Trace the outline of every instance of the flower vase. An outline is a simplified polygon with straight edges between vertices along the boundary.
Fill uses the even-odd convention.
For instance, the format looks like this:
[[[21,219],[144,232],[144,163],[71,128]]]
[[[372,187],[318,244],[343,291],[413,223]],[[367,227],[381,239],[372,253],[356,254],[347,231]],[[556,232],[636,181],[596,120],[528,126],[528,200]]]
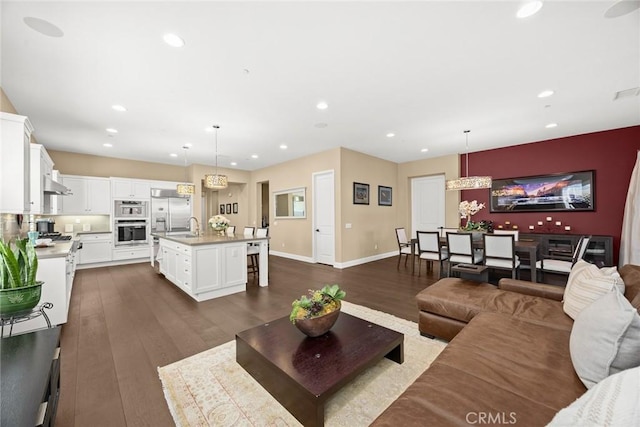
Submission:
[[[225,233],[226,228],[224,227],[213,227],[213,230],[217,232],[218,235],[223,236]]]

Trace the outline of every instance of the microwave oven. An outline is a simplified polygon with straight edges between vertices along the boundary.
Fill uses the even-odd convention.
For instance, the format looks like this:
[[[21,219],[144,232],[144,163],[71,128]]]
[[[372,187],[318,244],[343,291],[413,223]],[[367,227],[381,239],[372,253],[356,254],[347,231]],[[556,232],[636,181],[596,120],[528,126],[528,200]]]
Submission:
[[[115,200],[114,205],[114,218],[147,218],[148,210],[148,202],[146,201]]]

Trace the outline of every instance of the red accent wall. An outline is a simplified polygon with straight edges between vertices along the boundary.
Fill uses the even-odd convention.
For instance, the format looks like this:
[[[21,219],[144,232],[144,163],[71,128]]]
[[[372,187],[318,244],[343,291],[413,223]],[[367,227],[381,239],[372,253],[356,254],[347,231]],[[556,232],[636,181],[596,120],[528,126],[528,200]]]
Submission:
[[[595,170],[595,211],[587,212],[490,213],[489,204],[489,190],[476,190],[462,191],[461,200],[476,200],[486,204],[486,208],[474,215],[473,221],[492,220],[495,227],[507,221],[518,226],[522,233],[530,232],[529,225],[536,225],[538,221],[545,221],[549,215],[554,221],[562,221],[562,233],[565,225],[571,226],[571,233],[579,234],[610,235],[614,237],[614,263],[618,261],[623,214],[630,179],[640,145],[640,126],[625,128],[574,136],[472,153],[469,154],[469,163],[470,175],[489,175],[496,179],[588,170]],[[461,171],[465,174],[465,157],[461,155]]]

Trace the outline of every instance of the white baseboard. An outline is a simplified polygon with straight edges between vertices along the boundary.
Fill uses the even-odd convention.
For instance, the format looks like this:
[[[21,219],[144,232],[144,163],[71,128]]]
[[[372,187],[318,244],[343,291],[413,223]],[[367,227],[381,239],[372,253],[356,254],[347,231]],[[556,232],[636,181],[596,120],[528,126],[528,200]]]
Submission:
[[[352,260],[342,263],[335,263],[334,266],[336,268],[342,269],[375,261],[391,257],[398,256],[398,251],[388,252],[389,253],[378,254],[371,256],[363,258]]]
[[[289,259],[310,263],[314,263],[314,260],[310,257],[287,253],[270,250],[268,254]]]
[[[375,261],[391,257],[397,256],[398,252],[396,251],[380,254],[379,254],[364,258],[362,258],[341,263],[336,262],[333,266],[335,268],[342,269]],[[295,260],[310,263],[314,263],[314,261],[311,257],[307,257],[294,254],[287,253],[275,251],[270,251],[269,254],[272,255]]]

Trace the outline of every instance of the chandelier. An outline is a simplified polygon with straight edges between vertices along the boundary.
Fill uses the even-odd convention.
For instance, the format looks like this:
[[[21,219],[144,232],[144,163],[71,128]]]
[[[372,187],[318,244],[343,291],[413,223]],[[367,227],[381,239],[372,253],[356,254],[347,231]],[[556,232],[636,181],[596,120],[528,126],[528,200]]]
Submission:
[[[204,187],[212,189],[225,189],[228,185],[228,180],[226,175],[222,175],[218,174],[218,133],[219,125],[213,125],[215,132],[215,174],[206,174],[204,180]]]
[[[462,190],[471,190],[476,189],[491,188],[492,178],[489,176],[468,176],[469,173],[469,160],[468,135],[471,130],[464,130],[466,138],[466,172],[467,176],[451,180],[446,181],[446,190],[453,190],[457,191]]]
[[[184,153],[185,175],[185,182],[178,184],[176,189],[178,194],[185,196],[192,196],[195,192],[195,185],[189,182],[188,178],[187,161],[187,151],[189,148],[188,144],[181,147],[184,149]]]

